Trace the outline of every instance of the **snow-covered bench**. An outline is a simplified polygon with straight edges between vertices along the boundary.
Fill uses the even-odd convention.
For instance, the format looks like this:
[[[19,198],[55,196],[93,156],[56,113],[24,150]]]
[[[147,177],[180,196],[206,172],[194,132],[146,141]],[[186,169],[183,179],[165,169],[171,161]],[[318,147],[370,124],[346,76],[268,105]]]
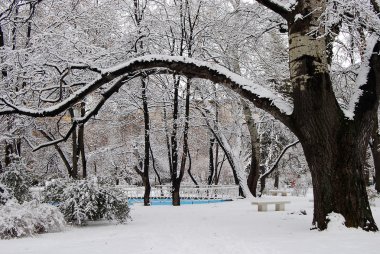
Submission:
[[[287,196],[287,194],[291,194],[291,192],[287,190],[269,190],[269,193],[273,196],[278,196],[276,195],[280,193],[282,197],[283,196]]]
[[[261,212],[268,211],[268,205],[270,204],[274,204],[275,206],[275,211],[285,211],[285,204],[289,204],[290,202],[291,201],[279,200],[274,200],[270,201],[266,200],[260,200],[252,202],[253,205],[258,205],[258,211]]]

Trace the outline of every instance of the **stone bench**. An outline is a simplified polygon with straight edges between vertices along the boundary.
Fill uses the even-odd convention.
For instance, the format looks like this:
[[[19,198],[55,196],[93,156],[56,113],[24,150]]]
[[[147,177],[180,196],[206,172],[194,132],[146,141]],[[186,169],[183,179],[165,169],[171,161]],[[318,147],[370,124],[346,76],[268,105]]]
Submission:
[[[283,196],[288,196],[286,195],[291,193],[292,192],[285,190],[269,190],[269,193],[273,196],[278,196],[276,195],[280,193],[282,197]]]
[[[272,201],[264,201],[259,200],[261,201],[255,201],[251,203],[254,205],[258,205],[258,211],[261,212],[268,211],[268,205],[273,204],[275,205],[275,211],[285,211],[285,204],[289,204],[291,202],[289,201],[278,200]]]

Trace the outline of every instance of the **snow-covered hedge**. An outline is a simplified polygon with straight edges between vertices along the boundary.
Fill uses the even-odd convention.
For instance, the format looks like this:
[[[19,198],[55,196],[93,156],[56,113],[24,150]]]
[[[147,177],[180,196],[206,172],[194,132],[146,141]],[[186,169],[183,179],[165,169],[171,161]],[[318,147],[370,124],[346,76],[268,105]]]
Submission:
[[[62,213],[54,206],[47,204],[41,204],[35,201],[25,202],[22,205],[10,200],[4,205],[0,206],[0,239],[7,239],[19,237],[30,236],[34,234],[41,233],[59,231],[63,230],[65,223]]]
[[[92,221],[104,219],[111,220],[115,220],[121,223],[126,222],[129,217],[128,197],[121,191],[110,186],[101,186],[92,180],[82,180],[70,181],[64,180],[62,181],[56,180],[49,183],[44,191],[45,201],[58,206],[60,210],[64,215],[67,222],[79,225],[84,225],[87,221],[92,220]]]
[[[30,176],[27,169],[25,165],[21,162],[15,162],[10,164],[0,176],[0,183],[6,186],[12,196],[20,203],[31,200],[31,194],[29,190],[31,186]]]

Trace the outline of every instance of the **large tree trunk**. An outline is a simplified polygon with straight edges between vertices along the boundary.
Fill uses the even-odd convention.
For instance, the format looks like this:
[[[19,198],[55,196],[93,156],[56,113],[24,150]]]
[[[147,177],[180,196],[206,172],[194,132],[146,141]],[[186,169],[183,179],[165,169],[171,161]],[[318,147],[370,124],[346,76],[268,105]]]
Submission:
[[[360,87],[363,93],[355,109],[355,120],[349,120],[345,118],[338,104],[333,91],[328,66],[327,45],[332,42],[327,37],[321,36],[325,32],[319,24],[319,18],[326,7],[324,1],[311,0],[309,1],[300,1],[294,13],[299,13],[305,17],[301,20],[296,20],[292,17],[288,19],[289,31],[289,58],[290,76],[293,87],[294,111],[292,116],[294,125],[293,130],[301,142],[312,176],[314,199],[314,214],[313,223],[320,230],[326,229],[328,222],[326,216],[333,212],[343,214],[347,227],[361,227],[367,230],[377,230],[369,205],[363,173],[363,168],[366,151],[374,123],[372,114],[377,109],[376,82],[380,77],[379,57],[374,54],[370,61],[371,70],[369,71],[367,84]],[[380,50],[377,44],[375,51]]]
[[[346,226],[351,227],[361,227],[367,230],[376,230],[377,228],[371,213],[368,200],[363,172],[363,168],[366,148],[366,146],[360,147],[356,146],[357,139],[352,137],[342,138],[340,144],[324,144],[322,147],[321,136],[318,140],[314,140],[318,147],[308,141],[302,143],[312,176],[313,182],[314,206],[314,217],[313,222],[318,229],[326,229],[328,221],[326,217],[329,213],[333,212],[342,214],[346,220]],[[324,150],[328,148],[328,153]]]

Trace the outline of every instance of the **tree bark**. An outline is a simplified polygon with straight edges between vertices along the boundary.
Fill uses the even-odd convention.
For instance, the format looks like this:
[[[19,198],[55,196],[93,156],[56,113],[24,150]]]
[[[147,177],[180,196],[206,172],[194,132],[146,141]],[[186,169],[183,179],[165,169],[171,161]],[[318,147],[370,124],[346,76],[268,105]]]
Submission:
[[[188,78],[186,81],[186,89],[185,110],[185,121],[183,135],[183,146],[181,159],[180,170],[178,178],[176,178],[176,181],[174,186],[173,201],[173,205],[178,206],[176,205],[180,205],[180,198],[179,191],[181,182],[183,178],[185,172],[186,160],[188,156],[189,152],[188,140],[189,124],[190,118],[189,120],[190,108],[190,97],[191,79]]]
[[[149,148],[150,150],[150,154],[152,159],[152,163],[153,169],[155,173],[159,183],[159,185],[163,185],[162,184],[161,178],[156,167],[155,158],[153,154],[153,152],[151,146]]]
[[[146,75],[144,74],[140,77],[142,92],[143,113],[144,117],[144,155],[143,170],[142,174],[141,174],[145,190],[144,191],[144,206],[150,206],[150,194],[151,188],[149,176],[150,151],[151,150],[150,139],[150,122],[148,106],[147,95],[147,90]],[[144,12],[146,5],[138,0],[134,0],[134,19],[138,28],[141,26],[141,23],[144,17]],[[140,53],[144,51],[144,46],[143,41],[136,41],[135,45],[135,49],[136,53],[140,51]],[[140,32],[140,28],[137,33],[140,35],[141,31]]]
[[[215,175],[215,185],[218,185],[219,183],[220,176],[222,171],[223,165],[226,159],[226,155],[224,154],[222,159],[219,163],[218,165],[219,167],[218,173],[219,174]]]
[[[144,117],[144,153],[143,174],[143,181],[145,189],[144,194],[144,206],[149,206],[150,204],[150,192],[151,188],[149,178],[149,173],[150,151],[150,120],[149,115],[147,98],[146,91],[147,87],[146,86],[146,80],[143,78],[141,78],[142,90],[143,111]]]
[[[59,155],[65,166],[68,173],[69,177],[74,178],[72,174],[72,169],[68,160],[64,154],[64,153],[61,148],[60,148],[58,144],[55,144],[54,147]],[[53,141],[54,139],[54,137],[49,136],[45,131],[41,130],[38,131],[49,141]]]
[[[277,168],[274,173],[274,181],[275,179],[274,184],[274,188],[277,189],[279,188],[279,172],[278,168]]]
[[[87,178],[87,164],[85,151],[84,134],[84,124],[80,124],[78,127],[78,149],[80,154],[82,167],[82,178],[85,179]],[[80,113],[81,117],[84,117],[85,115],[85,103],[83,100],[80,104]]]
[[[0,24],[0,47],[1,47],[5,46],[5,42],[4,33],[2,29],[2,27]],[[1,73],[3,77],[3,78],[7,77],[7,70],[5,69],[1,69]],[[1,59],[2,61],[4,60],[2,59]]]
[[[215,159],[214,157],[215,163],[213,167],[214,169],[214,177],[213,182],[216,186],[218,183],[218,169],[219,151],[219,145],[216,141],[215,146]],[[217,125],[219,121],[219,107],[217,99],[217,96],[216,85],[213,85],[214,92],[215,106],[215,121]],[[210,159],[211,161],[211,156]]]
[[[250,191],[255,198],[258,194],[256,193],[258,181],[260,174],[260,147],[259,138],[256,126],[248,103],[244,99],[240,99],[243,107],[243,112],[250,136],[251,150],[251,161],[249,167],[249,172],[247,180],[247,184]]]
[[[77,133],[77,128],[75,128],[72,133],[72,175],[73,179],[78,179],[78,168],[79,152],[78,145],[77,140],[78,142]],[[73,108],[69,108],[69,112],[71,117],[72,122],[75,116],[75,113]]]
[[[197,182],[193,176],[191,172],[191,155],[189,150],[188,152],[189,164],[188,169],[187,171],[190,177],[194,184],[198,187],[198,183]]]
[[[325,32],[319,24],[319,18],[327,6],[324,1],[311,0],[309,1],[299,1],[294,13],[298,13],[305,17],[301,20],[295,20],[293,16],[288,19],[289,33],[289,57],[290,75],[293,86],[294,111],[292,116],[295,126],[294,130],[302,145],[312,176],[314,199],[314,211],[313,224],[320,230],[326,229],[328,224],[327,214],[334,212],[344,215],[346,227],[360,227],[366,230],[376,231],[377,227],[372,216],[365,187],[363,168],[367,146],[374,124],[372,113],[378,108],[376,92],[376,85],[380,80],[380,74],[379,55],[373,54],[371,58],[367,84],[360,87],[363,93],[355,108],[355,120],[346,119],[338,104],[333,91],[328,68],[328,57],[326,51],[327,45],[331,42],[325,37],[319,35]],[[379,42],[373,50],[379,52]]]
[[[213,157],[214,153],[213,148],[215,140],[215,138],[210,138],[209,141],[209,174],[207,184],[210,185],[212,184],[214,172],[214,159]]]
[[[372,141],[371,150],[374,162],[375,172],[374,183],[375,181],[375,188],[378,193],[380,193],[380,138],[378,126],[378,116],[376,112],[375,117],[375,124],[374,129],[372,135]]]
[[[13,149],[13,144],[7,141],[5,143],[5,155],[4,162],[6,167],[10,165],[12,161]]]
[[[168,121],[166,107],[166,103],[164,103],[163,110],[163,119],[164,123],[165,139],[166,143],[167,153],[169,168],[170,175],[174,174],[173,173],[173,168],[171,152],[171,147],[169,135]]]
[[[180,77],[173,76],[174,82],[174,86],[173,109],[173,123],[171,137],[171,149],[172,173],[171,177],[172,183],[172,202],[173,206],[179,206],[180,204],[180,197],[179,192],[180,184],[179,184],[177,179],[178,173],[178,139],[177,135],[178,129],[178,121],[179,93],[179,89]]]

